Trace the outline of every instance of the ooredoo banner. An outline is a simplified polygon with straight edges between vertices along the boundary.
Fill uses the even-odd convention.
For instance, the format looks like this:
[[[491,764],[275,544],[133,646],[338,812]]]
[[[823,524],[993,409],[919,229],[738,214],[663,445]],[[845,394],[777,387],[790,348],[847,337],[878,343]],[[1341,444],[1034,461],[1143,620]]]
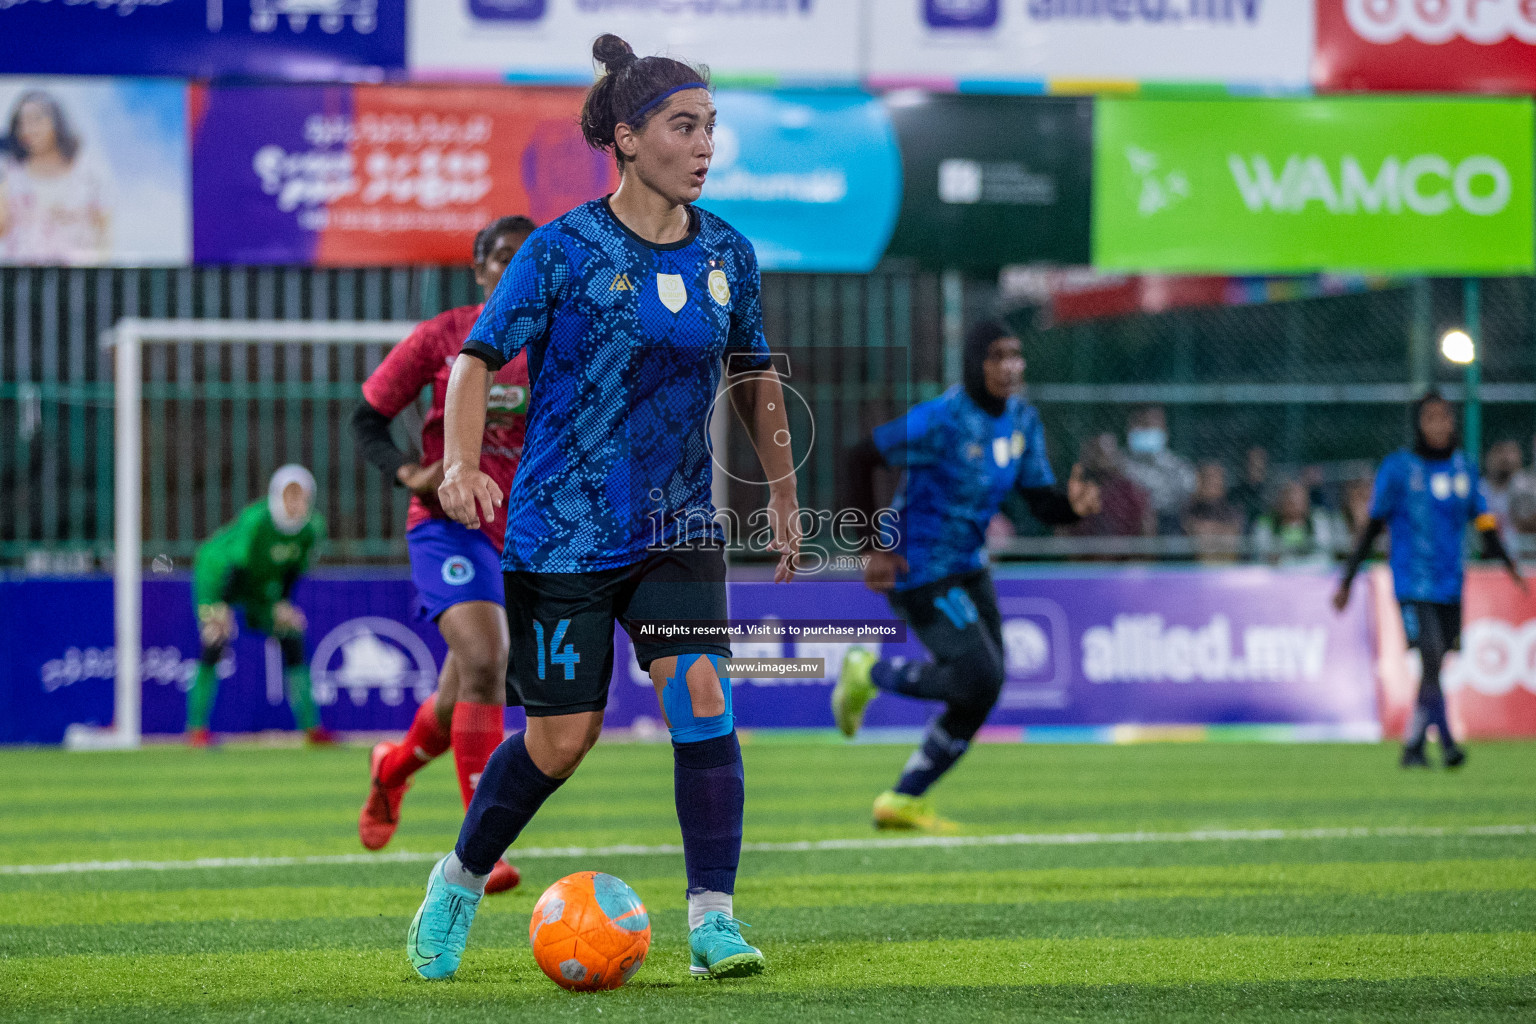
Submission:
[[[1501,569],[1479,567],[1468,569],[1464,591],[1462,649],[1449,655],[1441,673],[1452,727],[1464,738],[1536,737],[1536,595],[1519,589]],[[1393,595],[1390,571],[1379,567],[1371,575],[1383,731],[1389,736],[1401,736],[1414,708],[1421,672],[1418,653],[1407,649],[1400,608]]]
[[[1452,91],[1495,93],[1529,93],[1536,89],[1536,4],[1526,0],[1317,0],[1317,39],[1313,67],[1314,85],[1323,90]]]
[[[0,264],[77,265],[184,265],[190,257],[191,188],[186,125],[186,89],[181,83],[131,78],[98,81],[45,77],[0,77]]]
[[[1313,32],[1312,0],[890,0],[869,4],[867,76],[877,84],[931,84],[971,91],[1016,91],[1022,87],[1085,89],[1111,81],[1194,82],[1253,88],[1300,89],[1306,87]]]
[[[1007,678],[991,727],[1249,723],[1293,725],[1303,734],[1365,740],[1377,736],[1377,706],[1365,601],[1338,616],[1328,603],[1336,580],[1328,573],[1236,568],[1206,571],[1109,571],[998,578]],[[411,615],[413,587],[398,574],[306,578],[294,592],[310,623],[307,648],[316,699],[326,725],[342,730],[403,730],[435,679],[445,651],[434,628]],[[107,723],[112,713],[113,660],[110,579],[22,579],[0,583],[0,742],[58,742],[69,722]],[[198,650],[189,586],[184,579],[160,577],[145,583],[144,728],[154,734],[179,732]],[[734,644],[739,658],[822,658],[826,674],[817,679],[733,678],[736,720],[743,728],[832,728],[829,694],[848,644],[774,639]],[[786,585],[744,582],[729,587],[733,619],[765,624],[772,620],[890,620],[886,601],[858,583],[808,580]],[[283,699],[281,656],[259,636],[244,634],[218,669],[223,681],[212,724],[216,731],[240,732],[292,726]],[[619,630],[606,725],[664,734],[651,683],[635,662],[628,639]],[[872,704],[867,721],[872,728],[919,728],[936,709],[931,703],[884,695]],[[921,659],[928,656],[914,638],[882,651]]]
[[[471,74],[515,80],[590,84],[593,78],[592,41],[601,34],[614,33],[626,39],[640,56],[663,54],[709,66],[717,81],[774,84],[821,82],[856,83],[863,3],[852,0],[572,0],[410,0],[411,30],[409,61],[414,76],[461,78]]]
[[[901,167],[895,136],[884,104],[864,94],[850,91],[756,92],[720,89],[715,96],[718,118],[714,136],[715,153],[699,204],[719,215],[752,241],[763,270],[868,272],[885,252],[901,199]]]
[[[1187,100],[1101,99],[1095,106],[1093,263],[1102,269],[1251,274],[1323,271],[1377,271],[1460,274],[1527,274],[1533,266],[1532,186],[1533,108],[1530,99],[1363,98]]]
[[[405,0],[0,0],[0,68],[21,73],[147,75],[211,78],[241,75],[293,80],[354,80],[404,68],[406,29]]]
[[[469,263],[473,234],[495,217],[522,213],[541,223],[612,189],[617,177],[612,158],[588,149],[576,126],[583,93],[574,89],[362,86],[215,87],[193,89],[194,258],[201,263],[313,264],[335,266]]]

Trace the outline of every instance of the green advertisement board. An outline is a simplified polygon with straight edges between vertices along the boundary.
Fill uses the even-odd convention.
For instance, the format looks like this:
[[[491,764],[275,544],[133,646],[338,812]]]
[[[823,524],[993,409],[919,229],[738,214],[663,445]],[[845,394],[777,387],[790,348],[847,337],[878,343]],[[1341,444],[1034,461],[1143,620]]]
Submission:
[[[903,195],[900,214],[886,255],[925,267],[990,273],[1007,264],[1040,262],[1081,266],[1089,261],[1093,106],[1090,98],[893,94],[886,97],[901,154]]]
[[[1093,247],[1094,264],[1102,269],[1222,273],[1274,273],[1334,270],[1486,275],[1528,273],[1533,269],[1533,105],[1530,99],[1373,98],[1168,100],[1102,99],[1095,112]]]

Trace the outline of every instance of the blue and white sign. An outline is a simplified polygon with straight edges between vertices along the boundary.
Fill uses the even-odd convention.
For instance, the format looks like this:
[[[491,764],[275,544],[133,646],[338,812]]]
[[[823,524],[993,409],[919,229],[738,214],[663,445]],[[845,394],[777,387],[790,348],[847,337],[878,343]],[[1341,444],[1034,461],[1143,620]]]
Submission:
[[[709,66],[717,82],[750,80],[755,84],[857,82],[862,3],[851,0],[411,0],[410,64],[413,76],[462,78],[467,75],[501,76],[510,80],[587,84],[593,79],[592,41],[602,33],[614,33],[628,41],[639,56],[665,54]]]
[[[402,70],[405,62],[405,0],[68,0],[0,0],[0,69],[10,73],[148,75],[212,78],[238,76],[307,80],[378,78],[386,69]]]
[[[1143,81],[1215,83],[1287,91],[1306,88],[1314,31],[1314,0],[970,0],[892,0],[870,4],[866,76],[877,84],[952,84],[964,91],[1045,92],[1049,83],[1063,81]]]
[[[716,152],[699,204],[722,217],[751,240],[764,270],[868,272],[882,257],[896,220],[901,196],[901,160],[886,106],[859,92],[757,92],[722,90],[717,92]]]

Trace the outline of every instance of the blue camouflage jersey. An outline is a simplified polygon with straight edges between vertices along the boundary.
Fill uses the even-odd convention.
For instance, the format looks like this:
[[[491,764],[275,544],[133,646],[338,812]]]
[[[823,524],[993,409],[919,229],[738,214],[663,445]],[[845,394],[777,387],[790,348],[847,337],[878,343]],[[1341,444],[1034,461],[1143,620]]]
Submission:
[[[1390,531],[1390,565],[1397,597],[1401,601],[1456,603],[1462,598],[1465,530],[1468,524],[1488,511],[1474,468],[1459,449],[1446,459],[1427,459],[1406,448],[1389,455],[1377,473],[1370,517],[1385,520]]]
[[[888,464],[907,472],[893,504],[896,521],[882,526],[882,540],[908,561],[909,573],[895,585],[904,591],[951,575],[985,566],[985,529],[1012,488],[1052,487],[1056,481],[1047,457],[1043,427],[1035,408],[1018,396],[1011,396],[1000,416],[989,416],[956,385],[936,398],[916,405],[903,416],[875,429],[872,439]]]
[[[723,535],[713,518],[708,420],[725,356],[738,352],[732,370],[759,368],[769,362],[762,326],[759,270],[751,243],[714,214],[690,206],[691,233],[678,243],[652,244],[625,228],[602,199],[586,203],[531,233],[509,266],[463,346],[495,369],[527,347],[530,391],[523,458],[509,495],[503,569],[545,572],[586,572],[634,564],[650,550]]]

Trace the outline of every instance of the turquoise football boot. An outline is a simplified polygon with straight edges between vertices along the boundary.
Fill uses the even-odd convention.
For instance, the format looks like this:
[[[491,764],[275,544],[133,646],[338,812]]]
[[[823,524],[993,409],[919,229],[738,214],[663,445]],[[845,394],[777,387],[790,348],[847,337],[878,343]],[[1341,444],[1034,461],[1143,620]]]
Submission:
[[[765,960],[761,951],[745,942],[741,937],[740,928],[744,923],[718,910],[705,915],[703,922],[690,933],[689,941],[691,956],[690,974],[697,978],[745,977],[761,973],[765,968]]]
[[[467,943],[468,932],[482,896],[469,889],[449,883],[442,874],[446,856],[434,866],[429,877],[427,893],[409,928],[407,946],[412,965],[420,976],[428,980],[449,979],[457,970]]]
[[[836,725],[846,737],[851,738],[859,731],[868,704],[878,692],[871,681],[871,669],[878,660],[872,652],[861,646],[852,646],[845,655],[830,699]]]

